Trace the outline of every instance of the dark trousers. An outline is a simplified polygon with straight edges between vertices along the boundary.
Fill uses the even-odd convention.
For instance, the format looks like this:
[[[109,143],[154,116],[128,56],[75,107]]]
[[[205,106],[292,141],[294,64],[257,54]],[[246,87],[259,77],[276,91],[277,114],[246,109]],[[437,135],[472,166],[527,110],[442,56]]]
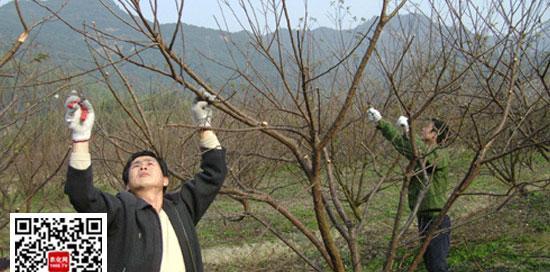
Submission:
[[[444,216],[442,223],[438,226],[438,230],[443,229],[447,229],[447,230],[438,234],[431,240],[423,256],[424,262],[426,267],[429,272],[447,272],[448,270],[447,257],[449,253],[450,245],[450,232],[451,222],[449,216]],[[437,218],[435,217],[418,216],[419,226],[419,231],[422,236],[426,234],[432,222]]]

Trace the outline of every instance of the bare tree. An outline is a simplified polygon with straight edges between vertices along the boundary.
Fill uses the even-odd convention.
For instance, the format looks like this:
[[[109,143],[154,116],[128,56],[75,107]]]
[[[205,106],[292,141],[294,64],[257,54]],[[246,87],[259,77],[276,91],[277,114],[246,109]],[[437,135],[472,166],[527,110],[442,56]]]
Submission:
[[[118,1],[128,14],[135,15],[130,18],[118,18],[124,24],[141,34],[145,41],[125,41],[89,25],[91,32],[71,26],[75,30],[84,35],[90,42],[100,46],[104,52],[97,52],[116,69],[115,63],[120,59],[173,80],[199,96],[199,87],[218,97],[216,107],[246,127],[257,130],[285,148],[292,155],[289,159],[299,166],[309,185],[321,240],[297,218],[283,208],[268,194],[248,188],[239,189],[227,188],[226,193],[242,199],[251,199],[269,204],[295,225],[319,251],[328,265],[333,271],[345,271],[343,258],[330,230],[331,226],[330,216],[346,216],[336,195],[330,196],[324,192],[322,174],[324,151],[344,124],[356,94],[383,28],[406,2],[402,1],[390,8],[390,1],[383,1],[382,9],[374,24],[370,26],[372,30],[362,34],[362,38],[357,41],[357,45],[368,42],[357,65],[338,86],[334,85],[332,95],[340,97],[334,101],[324,98],[326,90],[320,90],[323,82],[336,75],[332,71],[350,56],[345,56],[327,68],[315,66],[314,41],[309,33],[309,23],[307,15],[299,30],[294,30],[290,21],[285,1],[266,1],[262,3],[265,12],[270,11],[276,20],[272,35],[266,35],[258,17],[263,10],[256,10],[251,2],[241,1],[241,7],[247,15],[245,22],[251,31],[246,34],[254,49],[249,53],[238,47],[231,50],[245,59],[258,56],[265,60],[273,74],[263,74],[254,67],[243,69],[238,65],[220,63],[232,71],[246,87],[252,90],[264,107],[263,112],[257,112],[258,108],[247,107],[242,91],[223,90],[214,87],[191,68],[174,44],[181,37],[183,1],[176,3],[180,18],[172,33],[164,33],[161,29],[157,14],[157,1],[149,2],[153,17],[151,21],[145,17],[143,7],[138,1]],[[145,118],[140,112],[139,118],[131,118],[148,146],[155,146]],[[140,51],[150,48],[154,50],[164,59],[164,68],[159,68],[139,58]],[[121,44],[130,45],[135,49],[129,52],[121,50]],[[355,253],[355,268],[360,270],[360,263]],[[337,212],[329,208],[327,201],[333,202]],[[334,108],[329,111],[325,108],[327,100]],[[282,40],[289,40],[289,45],[285,46]],[[52,14],[62,20],[52,9]],[[124,82],[124,76],[117,72]],[[287,123],[290,117],[293,123]],[[124,84],[130,90],[129,84]]]
[[[59,206],[56,197],[43,197],[44,201],[41,206],[37,207],[35,198],[54,179],[59,178],[58,173],[64,160],[58,149],[52,148],[60,146],[56,129],[46,134],[41,133],[57,126],[55,122],[47,123],[49,117],[48,113],[55,102],[54,95],[62,89],[67,88],[69,84],[65,83],[55,85],[39,84],[47,73],[55,74],[58,72],[40,62],[45,61],[46,56],[34,56],[34,49],[32,41],[29,37],[35,28],[45,23],[50,18],[44,18],[30,24],[25,20],[24,12],[21,8],[18,0],[12,3],[17,13],[22,31],[14,41],[10,43],[9,49],[1,54],[0,59],[0,190],[1,197],[0,204],[0,231],[2,235],[0,241],[0,255],[7,254],[8,237],[7,232],[10,212],[29,212]],[[39,120],[38,115],[44,119]]]
[[[457,91],[453,102],[457,104],[456,110],[463,118],[459,119],[457,135],[462,143],[469,147],[475,153],[466,172],[452,192],[441,214],[431,227],[423,241],[422,246],[408,270],[414,271],[435,232],[436,227],[455,202],[468,188],[486,165],[495,172],[501,172],[500,177],[508,180],[510,187],[508,194],[516,190],[521,190],[524,186],[518,186],[512,175],[517,169],[514,163],[509,164],[499,170],[494,161],[505,158],[515,160],[509,155],[522,153],[522,156],[529,156],[533,149],[544,150],[548,144],[548,137],[542,131],[528,127],[527,122],[541,129],[548,126],[547,122],[541,120],[539,114],[546,115],[540,110],[548,105],[544,96],[544,84],[540,80],[540,67],[533,68],[531,59],[540,57],[532,45],[540,31],[542,17],[548,8],[544,2],[538,1],[527,3],[520,1],[514,1],[504,4],[498,1],[491,1],[485,10],[471,2],[459,3],[448,1],[445,8],[449,17],[444,18],[441,11],[437,11],[440,26],[448,20],[453,24],[446,29],[444,36],[453,50],[472,68],[464,79],[466,83]],[[544,180],[532,180],[526,183],[542,188],[548,185],[549,179]]]
[[[401,188],[386,253],[385,272],[394,269],[397,250],[415,218],[418,205],[409,213],[405,213],[407,187],[412,176],[421,174],[430,182],[425,168],[416,174],[414,165],[425,165],[424,155],[413,146],[414,159],[405,164],[381,142],[375,130],[365,122],[363,113],[372,105],[382,108],[387,116],[403,114],[409,117],[411,128],[410,139],[415,139],[416,124],[427,115],[446,115],[455,129],[452,143],[470,149],[474,154],[449,197],[438,222],[467,190],[483,168],[487,167],[510,188],[505,197],[529,187],[546,188],[549,180],[525,180],[517,174],[538,155],[547,160],[548,140],[548,58],[547,49],[534,47],[542,16],[547,9],[543,1],[512,1],[509,7],[492,0],[487,14],[469,1],[459,4],[448,0],[442,8],[433,2],[429,20],[415,23],[399,21],[388,28],[407,1],[383,1],[379,16],[365,26],[348,35],[343,32],[334,39],[315,35],[307,11],[297,29],[290,18],[285,0],[240,1],[238,8],[220,0],[220,6],[228,15],[236,15],[239,8],[245,16],[236,18],[244,29],[245,41],[233,39],[228,31],[219,31],[220,39],[224,39],[228,58],[222,59],[199,49],[200,59],[215,65],[225,72],[218,81],[208,80],[208,74],[191,67],[186,42],[182,20],[184,1],[174,1],[179,18],[171,29],[163,28],[158,19],[158,1],[117,1],[129,16],[121,17],[107,0],[100,0],[106,13],[137,34],[136,38],[117,36],[92,24],[72,25],[55,11],[39,1],[33,1],[86,39],[98,81],[114,99],[99,105],[112,113],[99,120],[95,147],[107,181],[113,187],[122,186],[117,178],[126,155],[137,148],[150,148],[179,163],[170,168],[176,179],[185,180],[196,166],[190,158],[196,155],[184,148],[190,141],[194,129],[181,113],[185,106],[185,93],[200,95],[200,88],[218,97],[214,104],[223,114],[213,128],[223,134],[230,155],[230,179],[222,193],[242,203],[244,216],[254,218],[285,243],[313,270],[346,271],[345,263],[350,263],[352,271],[361,271],[364,264],[360,238],[369,219],[369,212],[379,193],[393,187]],[[290,239],[273,227],[265,217],[250,208],[252,202],[269,206],[301,233],[318,253],[322,263],[309,257]],[[309,228],[274,192],[294,184],[307,191],[315,215],[316,229]],[[137,85],[123,67],[128,64],[170,82],[171,88],[186,91],[183,95],[161,91],[159,87]],[[408,270],[414,270],[435,231],[432,227]],[[285,167],[292,167],[291,178],[282,182],[273,182],[273,174]],[[165,98],[145,95],[148,87],[151,92],[166,94]],[[39,171],[40,164],[29,168]],[[149,10],[153,17],[145,17]],[[21,179],[29,179],[24,172]],[[222,19],[220,28],[226,27]]]

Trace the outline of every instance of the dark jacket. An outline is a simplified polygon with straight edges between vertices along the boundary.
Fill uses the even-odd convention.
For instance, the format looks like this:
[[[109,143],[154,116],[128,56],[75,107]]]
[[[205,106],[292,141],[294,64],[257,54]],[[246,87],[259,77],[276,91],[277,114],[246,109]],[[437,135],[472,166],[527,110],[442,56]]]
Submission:
[[[425,165],[429,180],[429,185],[428,190],[419,207],[418,215],[422,216],[433,217],[437,216],[446,202],[447,189],[448,185],[448,160],[449,155],[445,149],[437,148],[428,151],[426,146],[422,141],[417,138],[415,144],[421,156],[425,156],[426,161]],[[384,137],[389,140],[399,153],[405,156],[408,160],[414,160],[413,155],[411,141],[404,135],[400,135],[398,129],[382,119],[378,124],[377,128],[381,131]],[[412,178],[408,188],[408,201],[410,209],[413,209],[417,201],[418,196],[425,184],[423,170],[420,163],[416,163],[415,174]]]
[[[79,170],[69,167],[65,191],[75,209],[79,212],[88,212],[107,213],[108,225],[108,271],[113,272],[138,272],[159,271],[162,257],[162,237],[159,216],[150,204],[129,192],[120,192],[115,196],[101,191],[93,186],[92,169]],[[194,179],[183,184],[180,190],[164,194],[163,209],[169,218],[178,238],[184,260],[186,271],[203,271],[202,259],[195,226],[213,201],[222,185],[227,171],[225,159],[225,151],[214,149],[202,154],[201,172],[195,175]]]

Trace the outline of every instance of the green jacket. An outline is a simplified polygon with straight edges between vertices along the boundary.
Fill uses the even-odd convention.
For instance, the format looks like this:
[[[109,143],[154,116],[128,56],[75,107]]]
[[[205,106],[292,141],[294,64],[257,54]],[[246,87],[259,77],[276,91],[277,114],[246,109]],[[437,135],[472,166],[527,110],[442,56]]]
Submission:
[[[430,182],[427,193],[421,203],[418,211],[418,215],[434,217],[438,215],[440,210],[446,204],[446,196],[448,184],[448,165],[449,157],[446,149],[436,148],[429,151],[427,147],[420,139],[416,138],[415,144],[416,148],[419,152],[420,156],[425,156],[426,160],[426,170]],[[399,153],[403,155],[410,160],[414,159],[410,140],[406,136],[401,134],[399,130],[389,123],[383,120],[380,120],[377,127],[382,133],[385,138],[389,140]],[[415,168],[416,175],[412,178],[408,188],[408,199],[409,207],[411,210],[415,207],[417,197],[423,187],[424,176],[420,162],[418,162]]]

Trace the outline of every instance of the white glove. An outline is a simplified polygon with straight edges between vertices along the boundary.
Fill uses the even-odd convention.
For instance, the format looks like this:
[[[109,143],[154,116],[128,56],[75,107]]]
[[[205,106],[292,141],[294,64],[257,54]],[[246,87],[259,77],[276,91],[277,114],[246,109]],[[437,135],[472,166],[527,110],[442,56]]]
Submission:
[[[211,127],[211,123],[212,113],[211,103],[215,101],[215,96],[208,93],[203,89],[200,90],[202,97],[196,97],[191,108],[193,120],[198,127],[207,128]]]
[[[72,94],[66,99],[65,104],[66,111],[65,118],[69,128],[72,132],[72,138],[73,142],[80,142],[90,140],[93,124],[94,124],[95,116],[93,108],[91,104],[88,100],[82,100],[77,94]],[[74,90],[73,93],[77,93]]]
[[[408,119],[406,116],[400,116],[397,120],[396,122],[396,126],[400,127],[405,133],[407,133],[409,132],[409,128]]]
[[[367,112],[367,116],[370,121],[374,121],[377,122],[381,120],[382,118],[382,117],[379,111],[371,107],[372,108],[369,108]]]

